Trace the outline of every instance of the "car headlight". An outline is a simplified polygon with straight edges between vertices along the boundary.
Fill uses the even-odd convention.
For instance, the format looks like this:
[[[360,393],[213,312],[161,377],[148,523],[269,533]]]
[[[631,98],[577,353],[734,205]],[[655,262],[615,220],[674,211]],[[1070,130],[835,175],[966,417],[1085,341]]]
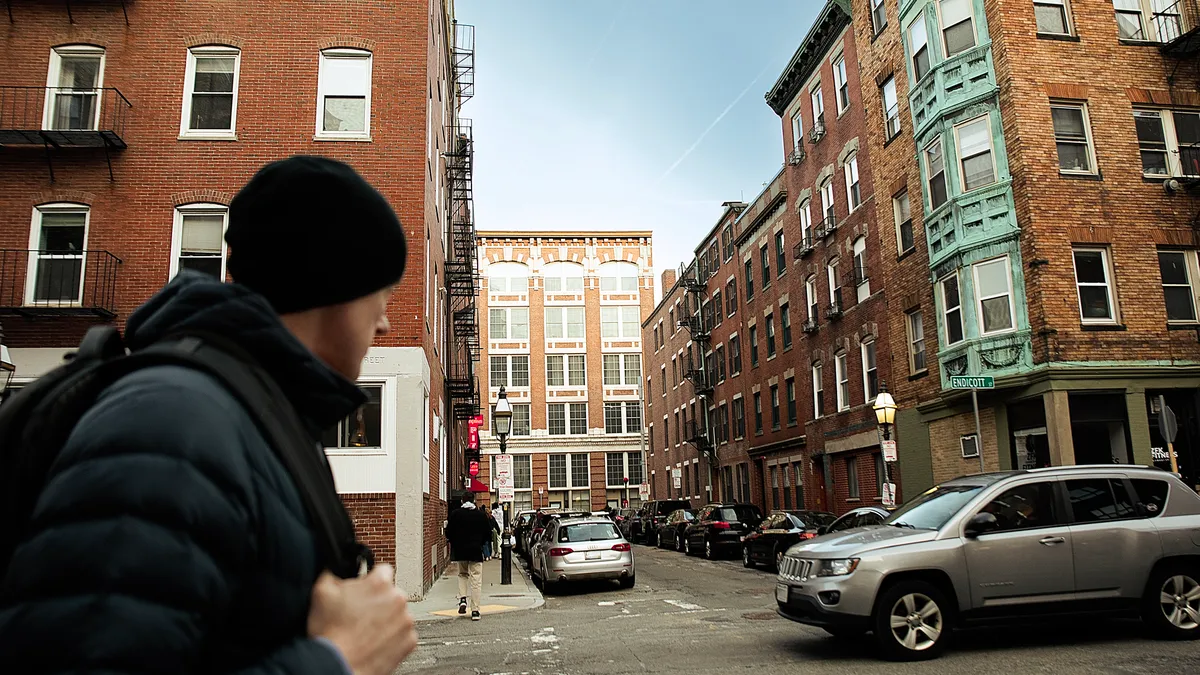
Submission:
[[[819,565],[815,571],[814,576],[822,577],[841,576],[848,575],[855,571],[860,560],[856,558],[848,559],[824,560],[819,562]]]

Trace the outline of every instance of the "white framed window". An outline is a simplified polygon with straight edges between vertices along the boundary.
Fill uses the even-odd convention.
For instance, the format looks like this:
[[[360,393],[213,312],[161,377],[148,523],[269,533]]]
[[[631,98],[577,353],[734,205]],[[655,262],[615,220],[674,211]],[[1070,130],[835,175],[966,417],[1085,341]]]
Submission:
[[[886,135],[889,140],[899,135],[901,128],[901,123],[899,109],[898,95],[894,76],[889,76],[881,88],[881,97],[885,122],[885,129]]]
[[[1155,110],[1135,109],[1134,117],[1144,175],[1150,177],[1181,176],[1200,177],[1200,113],[1176,110]]]
[[[488,277],[489,293],[493,295],[498,294],[523,294],[528,292],[528,285],[529,269],[525,264],[514,262],[499,262],[488,266]]]
[[[849,107],[849,85],[845,59],[845,56],[839,56],[833,65],[833,69],[837,108],[839,115]]]
[[[811,200],[807,199],[798,207],[798,211],[803,241],[803,246],[810,247],[814,245],[813,230],[811,216]]]
[[[586,386],[587,382],[586,375],[586,355],[580,354],[565,355],[557,354],[546,355],[546,366],[547,386],[568,386],[577,387]]]
[[[849,207],[851,213],[861,205],[861,190],[857,157],[857,153],[851,153],[843,165],[846,188]]]
[[[784,231],[781,229],[774,234],[774,241],[776,258],[775,262],[777,276],[783,276],[787,270],[787,258],[786,253]],[[719,298],[719,291],[715,291],[714,297]],[[718,302],[717,315],[720,316],[720,308]]]
[[[812,379],[813,407],[815,419],[823,417],[825,413],[823,395],[823,368],[821,363],[816,363],[812,365]]]
[[[1058,158],[1061,173],[1092,175],[1096,174],[1097,170],[1086,104],[1066,102],[1051,102],[1051,112]]]
[[[1194,281],[1198,274],[1196,251],[1186,250],[1159,250],[1158,258],[1163,288],[1165,310],[1169,323],[1195,323],[1197,319],[1197,299]]]
[[[988,114],[956,126],[955,131],[958,154],[960,184],[964,193],[995,183],[997,178],[992,143],[990,120]]]
[[[1187,20],[1182,12],[1183,6],[1178,0],[1113,0],[1119,39],[1132,41],[1169,42],[1183,35],[1190,27]]]
[[[86,252],[89,232],[90,208],[84,205],[68,203],[54,203],[34,207],[31,228],[24,304],[32,306],[73,306],[82,303],[86,271]]]
[[[602,306],[601,311],[601,333],[604,338],[624,338],[635,339],[640,337],[640,308],[636,306]]]
[[[228,225],[228,207],[218,204],[192,204],[177,207],[174,212],[170,272],[172,278],[182,269],[189,269],[207,274],[221,281],[226,280],[226,246],[223,238]]]
[[[1033,4],[1038,34],[1050,35],[1072,35],[1072,30],[1068,0],[1034,0]]]
[[[820,191],[822,210],[822,217],[826,222],[826,226],[830,224],[836,223],[833,179],[827,179],[825,183],[820,187]]]
[[[489,340],[528,339],[529,335],[528,324],[529,309],[525,307],[491,307],[489,311]]]
[[[940,136],[927,146],[923,153],[925,161],[927,188],[931,210],[936,209],[947,201],[948,196],[945,172],[945,162],[942,150],[942,142]]]
[[[1074,269],[1082,323],[1116,323],[1117,317],[1111,281],[1112,276],[1109,257],[1107,249],[1098,247],[1094,248],[1074,248],[1073,253]]]
[[[642,429],[641,409],[638,401],[608,401],[604,402],[605,434],[625,434],[640,433]]]
[[[962,341],[964,337],[964,330],[961,303],[961,293],[958,273],[956,272],[940,280],[939,285],[943,318],[943,326],[946,345],[952,345]]]
[[[43,110],[43,129],[49,130],[72,131],[79,130],[96,131],[99,127],[102,103],[105,52],[104,48],[88,45],[67,45],[56,47],[51,50],[47,80],[46,100]]]
[[[587,403],[575,403],[565,404],[560,403],[556,404],[548,404],[548,435],[587,435]]]
[[[813,114],[814,126],[824,126],[824,109],[823,94],[819,80],[810,88],[810,96]]]
[[[917,309],[906,313],[906,329],[909,348],[909,359],[910,373],[915,374],[927,369],[925,343],[923,331],[923,319],[921,311]]]
[[[603,359],[603,383],[607,386],[615,386],[620,385],[635,386],[640,382],[641,372],[641,354],[604,354]]]
[[[489,387],[501,387],[528,388],[530,384],[529,355],[490,355],[489,360]]]
[[[582,292],[584,288],[584,269],[583,265],[571,262],[553,262],[547,264],[543,271],[546,292]]]
[[[898,252],[902,254],[914,248],[915,244],[910,202],[907,190],[904,190],[893,197],[893,208]]]
[[[798,148],[802,146],[803,142],[803,126],[801,109],[798,107],[791,116],[791,126],[793,138],[793,147]]]
[[[553,454],[548,456],[548,486],[552,489],[565,489],[586,488],[590,486],[589,454],[585,453],[574,453],[570,454]]]
[[[1015,310],[1012,295],[1011,273],[1007,256],[973,264],[973,270],[977,303],[977,311],[981,321],[981,334],[986,335],[1000,333],[1015,329]]]
[[[806,305],[808,313],[807,316],[808,320],[816,324],[819,318],[819,311],[817,297],[817,280],[815,275],[811,275],[805,282]]]
[[[837,273],[838,260],[832,260],[826,265],[829,300],[831,306],[838,304],[838,291],[840,287],[838,282]]]
[[[872,23],[873,30],[876,35],[880,34],[887,25],[886,9],[884,0],[870,0]]]
[[[512,404],[513,415],[512,419],[511,432],[513,436],[531,436],[531,407],[529,403],[519,404]],[[517,487],[521,488],[521,481],[517,480]],[[524,463],[528,472],[528,461]]]
[[[546,339],[585,338],[585,308],[581,306],[549,306],[544,308],[545,335]]]
[[[976,41],[973,14],[973,0],[939,0],[938,7],[946,59],[975,47]]]
[[[879,392],[879,379],[876,356],[876,344],[873,339],[862,342],[860,347],[863,375],[863,382],[865,402],[870,403],[874,401]]]
[[[328,450],[339,449],[361,450],[366,449],[383,449],[384,403],[384,383],[369,383],[359,382],[359,387],[367,396],[367,402],[342,420],[337,425],[326,430],[321,437],[322,447]]]
[[[921,12],[910,25],[907,30],[909,37],[909,46],[913,71],[913,83],[920,82],[931,69],[931,60],[928,47],[928,36],[925,15]]]
[[[238,89],[240,70],[240,50],[234,47],[222,46],[202,46],[189,49],[187,55],[180,135],[185,138],[234,138],[236,134],[236,120]]]
[[[866,237],[859,237],[852,242],[853,259],[852,257],[853,273],[853,278],[855,282],[858,302],[863,302],[871,295],[866,256]]]
[[[643,481],[644,471],[642,452],[609,452],[606,458],[606,487],[616,489],[639,486]]]
[[[638,267],[635,263],[620,261],[609,261],[600,265],[599,272],[602,292],[636,292],[638,288]]]
[[[316,137],[320,139],[351,139],[364,140],[370,137],[372,61],[372,53],[365,50],[345,48],[321,50],[319,57],[317,116],[316,123]]]
[[[850,405],[849,400],[849,383],[847,354],[843,352],[835,356],[835,372],[836,382],[837,408],[839,412],[849,409]]]

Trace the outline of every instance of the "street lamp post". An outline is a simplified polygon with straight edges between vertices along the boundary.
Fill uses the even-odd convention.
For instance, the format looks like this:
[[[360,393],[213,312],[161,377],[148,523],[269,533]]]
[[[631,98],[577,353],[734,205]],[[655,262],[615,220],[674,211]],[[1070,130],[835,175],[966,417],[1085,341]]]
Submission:
[[[507,398],[505,387],[501,386],[492,414],[494,431],[499,439],[499,450],[502,455],[506,453],[506,440],[511,431],[512,417],[512,408]],[[510,523],[508,510],[502,508],[504,515],[503,532],[501,546],[502,559],[501,580],[501,585],[511,585],[511,562],[512,551]]]
[[[885,380],[881,385],[873,406],[883,441],[891,441],[891,432],[894,424],[897,407],[894,399],[887,389]],[[885,453],[882,464],[884,473],[882,482],[885,486],[891,483],[890,479],[889,462]],[[893,494],[892,498],[894,503],[895,496]]]

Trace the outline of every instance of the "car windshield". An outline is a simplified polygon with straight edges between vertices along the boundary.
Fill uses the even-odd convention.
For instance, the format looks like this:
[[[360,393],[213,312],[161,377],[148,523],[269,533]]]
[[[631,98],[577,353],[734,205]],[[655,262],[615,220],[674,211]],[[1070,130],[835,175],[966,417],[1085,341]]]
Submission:
[[[573,542],[603,541],[620,539],[621,535],[612,523],[586,523],[569,525],[560,528],[558,532],[558,542],[562,543]]]
[[[800,520],[805,528],[810,529],[814,529],[832,524],[836,518],[832,514],[820,512],[800,512],[792,515]]]
[[[666,515],[676,510],[689,508],[690,504],[685,501],[664,501],[657,504],[657,515]]]
[[[961,508],[984,488],[978,485],[949,485],[934,487],[905,504],[882,523],[885,525],[915,529],[937,530],[944,526]]]
[[[756,507],[745,505],[737,505],[739,506],[721,507],[714,514],[714,520],[730,522],[740,522],[755,523],[761,521],[762,517]]]

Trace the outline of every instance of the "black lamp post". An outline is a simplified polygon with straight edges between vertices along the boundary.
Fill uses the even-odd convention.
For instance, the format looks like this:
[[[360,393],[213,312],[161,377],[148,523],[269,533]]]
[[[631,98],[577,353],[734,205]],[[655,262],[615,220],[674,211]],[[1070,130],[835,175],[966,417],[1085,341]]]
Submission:
[[[897,406],[884,381],[881,385],[873,406],[883,441],[890,441],[892,429],[894,425]],[[884,473],[882,482],[885,486],[890,483],[890,476],[889,463],[886,456],[883,456],[882,464]]]
[[[498,399],[493,408],[492,415],[493,429],[499,440],[499,454],[505,454],[507,437],[511,431],[512,417],[512,408],[507,398],[505,387],[501,386],[498,395]],[[502,561],[501,580],[501,585],[511,585],[511,557],[512,553],[511,534],[508,509],[502,507],[504,515],[503,532],[501,546]]]

